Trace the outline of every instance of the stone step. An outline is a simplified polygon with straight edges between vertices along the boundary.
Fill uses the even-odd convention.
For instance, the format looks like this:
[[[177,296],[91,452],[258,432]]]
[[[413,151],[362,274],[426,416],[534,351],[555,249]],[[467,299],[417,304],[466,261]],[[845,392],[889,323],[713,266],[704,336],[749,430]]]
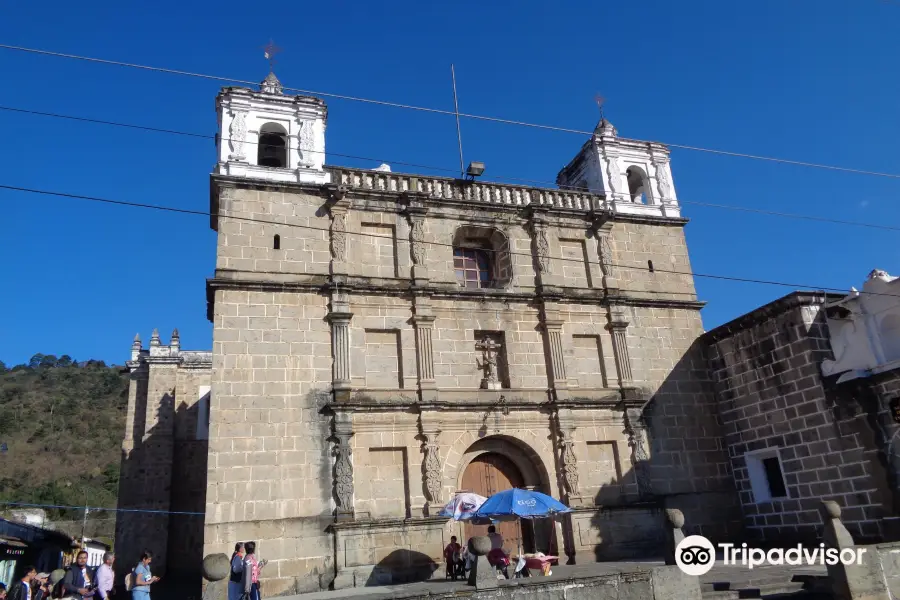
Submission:
[[[703,600],[735,600],[759,598],[763,599],[786,598],[809,599],[809,594],[805,591],[803,582],[780,582],[760,585],[743,587],[735,589],[726,589],[703,591],[702,596]]]

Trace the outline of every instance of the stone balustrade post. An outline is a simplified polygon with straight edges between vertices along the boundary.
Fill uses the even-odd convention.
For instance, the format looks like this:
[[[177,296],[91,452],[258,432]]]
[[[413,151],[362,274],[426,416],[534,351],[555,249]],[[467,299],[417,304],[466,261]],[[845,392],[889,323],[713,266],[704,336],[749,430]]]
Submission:
[[[677,509],[665,509],[664,540],[664,556],[666,565],[676,565],[675,552],[678,545],[685,537],[682,529],[684,525],[684,517],[682,512]]]
[[[839,561],[834,565],[826,564],[834,600],[891,600],[892,597],[888,590],[882,566],[875,546],[871,546],[862,553],[860,563],[848,564]],[[845,550],[857,555],[861,549],[855,545],[853,538],[840,519],[841,509],[837,502],[823,501],[820,507],[820,513],[823,519],[823,542],[828,549],[839,549],[843,555]]]

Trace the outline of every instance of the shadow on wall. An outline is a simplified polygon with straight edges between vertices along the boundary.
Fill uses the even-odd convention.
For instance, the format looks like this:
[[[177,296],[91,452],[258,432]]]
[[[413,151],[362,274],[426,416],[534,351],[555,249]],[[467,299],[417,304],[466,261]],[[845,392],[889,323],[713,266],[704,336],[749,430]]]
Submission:
[[[431,579],[432,575],[439,567],[429,556],[422,553],[405,549],[400,549],[392,552],[380,561],[379,561],[366,582],[366,587],[373,586],[419,582]]]
[[[618,472],[616,480],[602,486],[594,498],[594,503],[600,510],[593,513],[589,521],[591,532],[583,531],[588,523],[573,516],[572,541],[583,549],[593,535],[594,560],[601,561],[661,556],[666,508],[679,508],[685,515],[684,535],[703,535],[713,541],[740,541],[743,537],[740,507],[732,476],[715,394],[709,376],[704,342],[697,340],[683,355],[646,405],[644,412],[646,431],[642,441],[643,453],[633,443],[641,437],[631,438],[631,462],[615,455]],[[633,468],[622,472],[619,465],[635,462]],[[623,433],[629,436],[627,426]]]
[[[137,399],[133,436],[134,448],[127,456],[123,453],[121,465],[115,547],[116,557],[116,581],[120,582],[137,564],[143,551],[148,550],[153,553],[154,559],[151,569],[154,575],[161,575],[164,580],[154,586],[153,596],[166,597],[165,588],[178,589],[178,598],[201,597],[199,574],[202,567],[208,440],[197,438],[197,421],[201,411],[199,401],[190,406],[183,402],[176,408],[171,394],[166,394],[157,403],[155,425],[144,434],[148,394],[142,392]]]

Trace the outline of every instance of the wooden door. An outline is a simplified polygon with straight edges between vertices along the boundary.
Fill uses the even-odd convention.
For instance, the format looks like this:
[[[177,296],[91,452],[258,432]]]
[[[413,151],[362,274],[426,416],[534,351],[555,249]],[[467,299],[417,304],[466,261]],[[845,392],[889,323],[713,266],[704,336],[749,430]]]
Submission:
[[[512,461],[498,453],[487,453],[479,456],[469,464],[463,476],[462,486],[464,490],[488,497],[498,492],[514,488],[524,488],[524,480],[519,470]],[[521,529],[516,521],[507,521],[496,524],[497,532],[503,536],[505,552],[515,554],[520,542],[520,531],[523,535],[522,543],[525,552],[533,551],[533,536],[529,523],[523,523]],[[465,521],[463,532],[463,544],[471,537],[487,535],[488,525],[475,525]]]

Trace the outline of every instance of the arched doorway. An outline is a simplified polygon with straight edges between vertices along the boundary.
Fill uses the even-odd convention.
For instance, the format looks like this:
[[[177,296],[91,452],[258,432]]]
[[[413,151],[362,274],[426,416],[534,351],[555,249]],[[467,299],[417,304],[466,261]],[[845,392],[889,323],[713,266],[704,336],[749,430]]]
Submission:
[[[462,489],[487,497],[499,492],[514,488],[524,488],[525,481],[521,471],[508,457],[495,452],[486,452],[473,459],[467,466],[462,478]],[[523,522],[521,529],[516,521],[497,523],[497,532],[502,535],[504,542],[504,549],[509,552],[515,552],[521,546],[525,552],[534,552],[534,540],[533,529],[530,523]],[[475,525],[465,521],[463,532],[464,542],[473,536],[487,536],[488,525]]]

